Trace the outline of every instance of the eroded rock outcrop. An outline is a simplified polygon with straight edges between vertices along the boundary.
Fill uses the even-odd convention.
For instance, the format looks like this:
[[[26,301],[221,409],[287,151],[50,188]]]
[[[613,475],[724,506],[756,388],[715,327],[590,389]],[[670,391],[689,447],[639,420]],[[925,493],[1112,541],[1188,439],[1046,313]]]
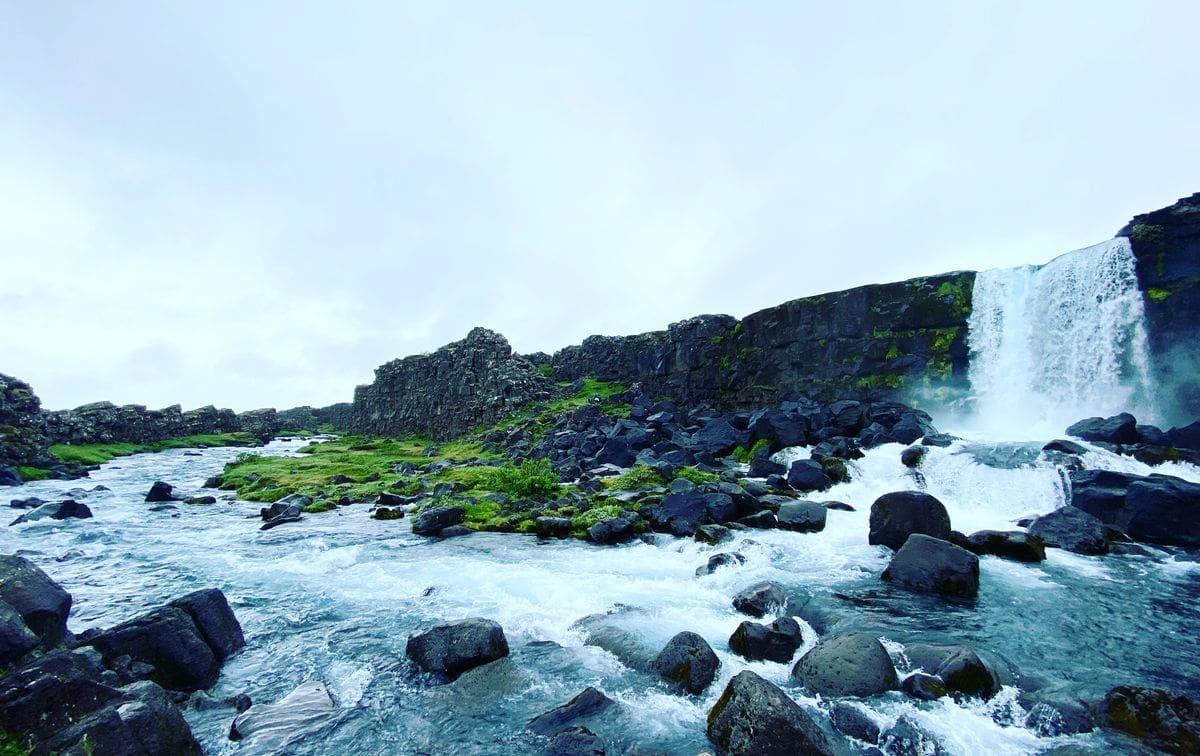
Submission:
[[[49,441],[40,422],[40,401],[28,383],[0,373],[0,485],[20,482],[19,478],[13,479],[16,474],[15,467],[28,466],[47,468],[58,462],[48,452]]]

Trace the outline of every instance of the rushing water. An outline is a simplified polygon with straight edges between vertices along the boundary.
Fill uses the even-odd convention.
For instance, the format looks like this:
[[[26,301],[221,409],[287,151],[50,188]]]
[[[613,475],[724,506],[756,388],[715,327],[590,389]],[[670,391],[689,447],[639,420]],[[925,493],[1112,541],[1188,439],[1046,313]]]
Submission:
[[[976,417],[987,418],[989,429],[1026,439],[1031,428],[1053,434],[1080,418],[1131,411],[1144,421],[1155,421],[1143,302],[1136,280],[1133,254],[1128,240],[1122,237],[1060,256],[1046,265],[984,271],[977,274],[969,323],[970,377]]]
[[[789,683],[789,664],[747,662],[728,651],[727,639],[743,618],[729,604],[734,592],[766,578],[783,583],[800,615],[808,619],[807,644],[820,635],[860,628],[884,637],[900,659],[904,643],[961,641],[992,657],[1010,684],[988,704],[918,703],[895,692],[867,702],[885,726],[906,712],[937,737],[948,753],[1034,753],[1067,743],[1105,747],[1101,734],[1047,738],[1024,726],[1016,702],[1018,688],[1061,686],[1090,696],[1116,683],[1145,684],[1200,695],[1200,664],[1193,641],[1200,629],[1200,567],[1183,553],[1152,549],[1149,556],[1083,557],[1055,550],[1036,566],[982,557],[980,595],[974,604],[954,604],[898,590],[878,581],[889,552],[867,544],[868,510],[875,497],[889,491],[923,487],[946,503],[956,529],[1013,528],[1013,519],[1062,505],[1062,473],[1031,446],[964,441],[929,453],[920,479],[899,463],[899,445],[882,446],[849,465],[854,479],[822,496],[857,506],[856,512],[831,511],[824,532],[749,531],[716,549],[680,538],[604,548],[577,541],[541,543],[528,536],[483,533],[439,542],[413,536],[408,521],[372,521],[361,503],[262,533],[255,504],[232,500],[153,513],[141,499],[156,478],[195,491],[240,450],[211,448],[193,456],[178,450],[115,460],[84,481],[31,483],[12,493],[51,499],[77,487],[108,486],[85,496],[95,519],[25,524],[4,529],[0,549],[29,556],[74,595],[71,630],[112,625],[198,587],[217,586],[226,592],[246,632],[247,647],[227,662],[212,696],[218,699],[244,691],[260,702],[274,702],[306,680],[323,680],[337,701],[339,715],[289,748],[289,753],[525,753],[540,746],[523,724],[593,684],[623,705],[594,726],[617,752],[696,753],[711,749],[704,735],[705,717],[730,676],[748,668],[781,685],[805,707],[828,706]],[[679,696],[585,642],[578,620],[604,612],[608,620],[658,647],[680,630],[695,630],[709,641],[722,661],[719,680],[698,699]],[[407,635],[429,624],[473,615],[496,619],[509,637],[511,657],[455,684],[438,686],[414,672],[403,656]],[[187,708],[186,715],[208,753],[258,752],[226,738],[234,710]],[[736,550],[747,556],[747,564],[698,579],[693,572],[716,550]],[[1138,462],[1099,450],[1087,454],[1087,465],[1149,472]],[[1196,467],[1170,464],[1156,470],[1200,481]],[[299,442],[274,442],[264,453],[291,454]]]

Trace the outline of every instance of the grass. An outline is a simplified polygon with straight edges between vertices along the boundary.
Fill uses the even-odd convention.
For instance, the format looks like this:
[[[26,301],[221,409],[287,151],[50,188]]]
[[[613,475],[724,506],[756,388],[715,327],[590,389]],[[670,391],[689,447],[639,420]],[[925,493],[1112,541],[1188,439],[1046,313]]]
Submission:
[[[659,474],[652,468],[646,465],[635,465],[622,475],[603,479],[602,483],[606,489],[615,490],[632,490],[660,485],[665,482]]]
[[[744,464],[750,462],[763,450],[769,448],[770,444],[769,440],[760,438],[748,449],[742,446],[737,447],[732,454],[736,460]]]
[[[50,452],[62,462],[89,465],[102,464],[118,457],[147,452],[156,452],[168,449],[227,446],[252,446],[256,444],[255,439],[247,433],[203,434],[162,440],[143,444],[129,443],[95,444],[58,444],[50,446]]]
[[[41,468],[25,466],[17,466],[16,469],[18,474],[23,481],[28,482],[48,479],[52,477],[52,472]]]
[[[487,468],[488,474],[484,476],[483,487],[518,498],[534,496],[553,496],[558,494],[561,488],[557,475],[553,472],[549,460],[524,460],[518,468],[511,465]]]
[[[688,480],[695,484],[700,485],[707,483],[718,482],[719,476],[715,473],[702,471],[694,467],[682,467],[676,471],[676,477]]]

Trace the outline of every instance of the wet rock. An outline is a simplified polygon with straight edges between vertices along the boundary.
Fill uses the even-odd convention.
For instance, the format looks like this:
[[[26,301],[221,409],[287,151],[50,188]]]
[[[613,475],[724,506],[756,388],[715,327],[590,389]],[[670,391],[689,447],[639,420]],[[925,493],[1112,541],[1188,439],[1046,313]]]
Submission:
[[[217,500],[214,496],[198,496],[196,497],[188,497],[183,500],[185,504],[194,505],[210,505],[215,504]]]
[[[556,734],[548,745],[540,752],[540,756],[603,756],[607,753],[604,741],[593,732],[585,727],[570,727]]]
[[[831,637],[820,642],[797,662],[791,673],[795,682],[818,694],[825,696],[869,696],[896,689],[898,685],[897,674],[889,656],[877,638],[865,633],[850,633]]]
[[[432,536],[437,534],[444,528],[456,525],[462,524],[465,518],[465,510],[462,506],[452,505],[446,505],[432,507],[421,512],[412,518],[412,533],[419,535]]]
[[[1087,555],[1100,555],[1107,554],[1109,550],[1109,541],[1107,529],[1099,519],[1073,506],[1065,506],[1035,519],[1028,528],[1029,535],[1040,539],[1047,546],[1061,548],[1076,553]]]
[[[881,736],[880,746],[884,753],[894,756],[942,756],[946,752],[934,736],[920,728],[916,721],[906,714],[902,714],[894,725]]]
[[[285,523],[299,521],[302,516],[303,509],[313,502],[310,497],[299,494],[292,494],[260,510],[260,517],[265,521],[259,530],[267,530]]]
[[[776,516],[778,522],[777,527],[781,529],[800,532],[819,532],[825,529],[828,510],[823,505],[809,501],[792,501],[780,506]]]
[[[21,556],[0,555],[0,599],[18,613],[25,624],[40,640],[43,646],[47,648],[61,642],[67,633],[66,624],[72,602],[71,596],[33,563]]]
[[[36,742],[41,742],[75,723],[80,718],[112,702],[124,699],[119,691],[99,681],[104,670],[95,660],[86,654],[58,649],[50,652],[11,672],[0,680],[0,711],[6,732],[23,734]]]
[[[1195,449],[1200,449],[1200,419],[1186,426],[1172,428],[1166,432],[1168,438],[1171,445],[1177,448],[1197,450]]]
[[[94,517],[91,510],[84,504],[71,499],[45,504],[24,513],[11,522],[10,526],[22,523],[46,519],[62,520],[71,518],[86,519]]]
[[[764,581],[755,584],[739,592],[732,600],[732,604],[736,610],[754,617],[763,617],[769,613],[782,609],[786,604],[786,595],[779,584],[771,581]]]
[[[307,681],[274,704],[253,704],[233,720],[229,735],[231,740],[246,740],[242,748],[253,748],[256,752],[269,753],[280,752],[287,746],[298,741],[313,730],[331,720],[337,713],[337,708],[325,686],[321,682]]]
[[[783,663],[789,662],[803,643],[803,637],[800,624],[790,617],[782,617],[767,625],[746,621],[741,622],[728,641],[730,649],[735,653],[751,661],[765,660]]]
[[[870,744],[877,744],[881,731],[880,725],[866,708],[859,704],[848,701],[836,701],[830,708],[830,719],[834,728],[845,735]]]
[[[752,478],[766,478],[772,475],[786,475],[787,469],[784,465],[778,463],[771,460],[769,453],[763,453],[755,456],[751,461],[747,475]]]
[[[562,517],[543,516],[535,518],[535,530],[538,537],[545,539],[551,538],[564,539],[570,537],[571,527],[571,519]]]
[[[1009,532],[987,530],[974,533],[967,537],[967,549],[978,555],[992,555],[1024,562],[1037,562],[1045,560],[1045,546],[1038,536],[1015,531]]]
[[[1088,441],[1121,444],[1129,444],[1136,443],[1138,439],[1135,417],[1128,413],[1121,413],[1115,416],[1107,418],[1094,417],[1079,421],[1067,428],[1065,432],[1069,435]]]
[[[713,524],[699,527],[695,532],[694,537],[695,541],[706,543],[710,545],[716,545],[732,539],[732,533],[727,527],[720,525]]]
[[[833,481],[826,473],[820,462],[811,459],[807,460],[796,460],[789,466],[787,474],[787,483],[794,490],[804,492],[828,490],[833,485]]]
[[[615,705],[614,701],[595,688],[590,686],[566,703],[542,714],[530,721],[528,726],[530,730],[539,735],[550,736],[578,722],[602,713]]]
[[[828,501],[823,503],[823,505],[827,510],[852,512],[857,511],[855,507],[847,503],[838,501]]]
[[[211,687],[216,681],[220,667],[219,661],[189,613],[180,607],[168,606],[158,608],[138,617],[105,630],[89,639],[88,643],[102,653],[107,665],[119,657],[125,656],[150,666],[149,678],[164,688],[189,692]]]
[[[1056,439],[1046,444],[1042,447],[1043,451],[1053,451],[1076,456],[1082,455],[1088,452],[1088,448],[1076,442],[1064,439]]]
[[[588,528],[588,537],[592,542],[603,545],[609,545],[628,542],[637,536],[637,525],[640,519],[637,513],[630,510],[624,510],[619,517],[605,519]]]
[[[948,693],[946,686],[938,677],[928,674],[918,672],[910,675],[901,682],[901,689],[906,695],[919,700],[930,701],[945,697]]]
[[[706,641],[694,632],[684,631],[675,635],[651,663],[651,669],[659,676],[690,694],[697,695],[703,692],[712,682],[720,665],[719,659]]]
[[[5,602],[0,601],[0,664],[6,667],[38,646],[40,639],[27,626],[19,613]]]
[[[740,525],[751,528],[760,529],[775,529],[779,523],[776,514],[768,510],[764,510],[742,518],[737,521]]]
[[[750,671],[743,671],[731,679],[723,693],[708,715],[707,736],[722,756],[792,756],[796,754],[833,754],[834,750],[821,728],[804,710],[776,686]]]
[[[466,536],[475,534],[474,530],[464,525],[454,525],[442,529],[437,535],[441,538],[448,538]]]
[[[930,494],[914,491],[903,491],[885,494],[877,499],[871,506],[869,541],[871,545],[884,545],[894,550],[900,549],[912,534],[921,534],[944,540],[949,536],[951,528],[949,516],[943,504]]]
[[[913,666],[937,675],[942,681],[948,691],[955,694],[989,699],[1000,691],[1000,682],[995,670],[968,647],[960,645],[944,645],[914,644],[906,648],[906,653]]]
[[[950,597],[973,598],[977,595],[979,583],[979,561],[977,556],[968,551],[943,540],[920,534],[913,534],[894,556],[880,578],[906,589],[920,592],[935,593]]]
[[[1174,696],[1165,690],[1123,686],[1118,686],[1110,690],[1105,698],[1104,704],[1108,725],[1120,731],[1141,739],[1153,747],[1170,753],[1191,754],[1200,752],[1200,706],[1181,696]]]
[[[480,618],[469,618],[435,626],[429,630],[409,636],[406,648],[406,655],[423,670],[453,679],[466,671],[507,656],[509,649],[503,630],[499,624],[491,620]]]
[[[222,591],[216,588],[209,588],[193,592],[172,601],[169,605],[182,609],[191,617],[204,641],[212,651],[218,663],[222,663],[235,652],[245,646],[245,640],[241,626]]]
[[[1125,513],[1114,523],[1136,541],[1191,548],[1200,547],[1200,484],[1169,476],[1153,475],[1129,485],[1125,498]]]
[[[119,688],[123,698],[90,715],[73,726],[66,728],[47,740],[43,745],[52,752],[77,753],[105,753],[156,756],[169,753],[184,756],[200,756],[203,752],[179,710],[160,687],[147,680]]]
[[[404,510],[394,507],[378,506],[371,513],[371,518],[377,520],[385,520],[390,521],[403,519],[405,516]]]
[[[731,496],[723,493],[707,493],[697,490],[692,492],[671,494],[665,497],[659,505],[650,508],[646,513],[647,519],[653,529],[679,536],[691,537],[700,525],[728,522],[733,519],[736,512],[736,507]]]
[[[23,499],[12,499],[10,502],[10,507],[16,509],[35,509],[48,502],[36,497],[31,497]]]
[[[151,503],[182,500],[182,496],[173,493],[174,487],[170,484],[163,481],[156,481],[152,486],[144,500]]]
[[[901,453],[901,463],[906,467],[911,468],[915,468],[920,465],[927,453],[928,448],[921,445],[916,445],[905,448]]]
[[[746,559],[742,554],[730,552],[722,552],[709,557],[706,564],[696,569],[695,574],[699,577],[711,574],[721,567],[725,566],[745,564]]]

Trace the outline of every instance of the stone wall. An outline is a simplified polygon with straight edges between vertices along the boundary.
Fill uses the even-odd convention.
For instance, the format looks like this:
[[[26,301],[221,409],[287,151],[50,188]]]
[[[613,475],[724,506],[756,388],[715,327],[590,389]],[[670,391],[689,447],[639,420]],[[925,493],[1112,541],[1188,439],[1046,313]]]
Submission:
[[[325,407],[316,408],[309,406],[302,406],[279,411],[278,416],[279,426],[282,432],[303,430],[314,431],[323,426],[331,426],[336,431],[349,429],[352,407],[352,403],[338,403]]]
[[[274,409],[254,410],[238,414],[229,409],[218,409],[210,405],[185,412],[177,404],[155,411],[140,405],[118,405],[105,401],[88,404],[74,409],[42,412],[39,420],[50,443],[88,444],[97,443],[145,443],[190,435],[247,432],[265,443],[280,429]]]
[[[423,435],[435,440],[448,440],[480,425],[495,423],[529,402],[550,399],[555,393],[554,383],[540,374],[532,362],[513,353],[509,344],[503,336],[482,328],[474,328],[464,340],[447,345],[431,354],[406,357],[385,364],[376,369],[374,383],[356,388],[349,429],[357,433],[388,436]]]
[[[49,442],[40,423],[40,401],[28,383],[0,373],[0,468],[10,468],[18,466],[48,467],[57,461],[50,457],[48,447]]]
[[[1134,252],[1139,285],[1144,298],[1154,375],[1169,423],[1184,424],[1200,416],[1200,354],[1196,345],[1200,330],[1200,192],[1167,207],[1134,217],[1117,235],[1129,237]]]

